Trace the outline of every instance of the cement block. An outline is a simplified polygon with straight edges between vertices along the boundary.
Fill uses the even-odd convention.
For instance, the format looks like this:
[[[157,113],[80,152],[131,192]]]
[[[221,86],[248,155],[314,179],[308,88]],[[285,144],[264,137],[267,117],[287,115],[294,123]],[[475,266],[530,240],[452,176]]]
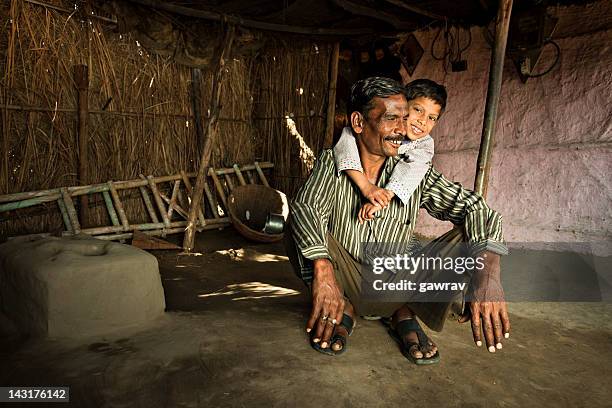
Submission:
[[[17,238],[0,246],[0,309],[18,328],[21,333],[54,337],[80,337],[102,334],[121,328],[143,324],[162,315],[166,306],[157,260],[154,256],[135,247],[86,237],[60,238],[52,237],[38,238]]]

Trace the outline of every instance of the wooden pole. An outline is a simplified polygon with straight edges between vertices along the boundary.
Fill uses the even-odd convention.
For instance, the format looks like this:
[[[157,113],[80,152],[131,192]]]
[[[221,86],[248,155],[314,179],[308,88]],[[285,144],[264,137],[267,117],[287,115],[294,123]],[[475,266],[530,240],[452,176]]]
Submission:
[[[191,196],[191,205],[189,209],[188,219],[184,237],[183,248],[184,253],[190,254],[194,247],[196,223],[197,215],[203,193],[206,174],[208,168],[217,129],[216,125],[220,110],[221,89],[222,81],[225,70],[225,60],[229,55],[234,35],[234,26],[230,26],[227,30],[219,57],[216,71],[213,78],[211,95],[210,112],[206,125],[203,131],[204,147],[201,153],[200,163],[193,192]]]
[[[85,185],[89,183],[88,170],[88,91],[89,86],[88,71],[87,65],[74,65],[74,79],[77,90],[77,103],[78,111],[77,120],[78,156],[78,184]],[[88,196],[84,195],[80,197],[80,205],[79,209],[81,222],[83,226],[89,225],[88,202]]]
[[[191,73],[192,80],[191,85],[191,97],[193,114],[194,118],[197,141],[198,151],[201,155],[204,145],[203,140],[203,131],[201,109],[201,70],[198,68],[192,68]]]
[[[332,147],[334,130],[336,94],[338,70],[339,58],[339,49],[340,45],[339,42],[335,42],[333,48],[331,55],[329,77],[328,100],[326,123],[326,133],[324,141],[324,147]]]
[[[496,21],[495,42],[491,55],[489,80],[481,141],[478,159],[474,186],[474,190],[479,194],[486,198],[491,161],[490,161],[501,89],[504,61],[513,0],[500,0],[499,3]]]

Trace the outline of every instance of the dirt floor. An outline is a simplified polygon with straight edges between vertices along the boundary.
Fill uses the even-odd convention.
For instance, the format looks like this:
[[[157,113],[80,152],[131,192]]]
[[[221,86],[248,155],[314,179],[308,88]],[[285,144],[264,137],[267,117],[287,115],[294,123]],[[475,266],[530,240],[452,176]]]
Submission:
[[[608,303],[573,304],[545,303],[514,303],[510,305],[513,333],[500,352],[493,354],[473,346],[469,326],[449,322],[443,332],[432,336],[440,348],[441,364],[419,368],[405,359],[380,323],[360,319],[345,354],[338,357],[329,357],[313,351],[308,344],[304,329],[309,302],[305,286],[293,275],[281,244],[255,244],[245,241],[231,229],[198,234],[198,248],[204,255],[195,257],[178,256],[178,251],[157,251],[166,296],[167,312],[165,317],[146,328],[138,328],[82,341],[22,339],[10,333],[8,322],[3,322],[4,335],[0,341],[0,386],[70,385],[72,407],[241,407],[264,406],[295,407],[377,406],[462,407],[529,407],[550,406],[609,407],[612,396],[609,386],[612,372],[612,305]]]

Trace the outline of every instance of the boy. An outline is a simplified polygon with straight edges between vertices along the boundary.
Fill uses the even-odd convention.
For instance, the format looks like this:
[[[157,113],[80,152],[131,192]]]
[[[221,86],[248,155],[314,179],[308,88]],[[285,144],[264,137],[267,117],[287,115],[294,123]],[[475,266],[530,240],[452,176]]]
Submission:
[[[406,121],[406,135],[410,141],[403,141],[397,152],[403,158],[395,167],[386,188],[380,188],[370,182],[364,174],[361,165],[356,141],[349,127],[344,129],[340,138],[334,149],[334,156],[338,172],[346,171],[348,176],[359,188],[363,196],[370,201],[363,205],[358,215],[360,223],[373,218],[375,213],[383,208],[387,207],[391,199],[396,195],[404,204],[408,201],[428,170],[434,153],[434,140],[429,134],[439,119],[445,108],[447,96],[444,86],[427,79],[418,79],[407,84],[405,88],[405,95],[409,105],[409,116],[401,119]]]

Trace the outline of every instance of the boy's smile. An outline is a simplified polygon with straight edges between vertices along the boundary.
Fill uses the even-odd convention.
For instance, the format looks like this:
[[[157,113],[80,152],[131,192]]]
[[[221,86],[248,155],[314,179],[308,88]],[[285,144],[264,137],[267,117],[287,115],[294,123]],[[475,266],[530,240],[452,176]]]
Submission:
[[[413,141],[421,138],[429,134],[435,125],[441,113],[441,107],[438,103],[431,99],[426,97],[418,97],[408,102],[409,110],[407,133],[408,138]]]

